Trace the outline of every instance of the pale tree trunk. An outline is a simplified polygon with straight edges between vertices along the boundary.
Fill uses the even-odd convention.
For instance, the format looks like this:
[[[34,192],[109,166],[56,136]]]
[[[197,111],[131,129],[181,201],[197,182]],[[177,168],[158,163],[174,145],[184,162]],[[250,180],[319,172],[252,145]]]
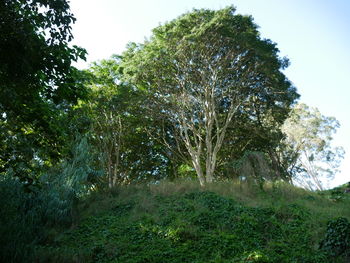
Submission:
[[[316,186],[316,189],[322,191],[323,189],[322,183],[320,180],[316,170],[314,169],[314,165],[310,162],[309,157],[309,156],[305,150],[302,150],[301,154],[304,156],[298,156],[298,160],[300,164],[305,170],[305,171],[310,178],[312,180],[308,180],[308,178],[304,176],[300,176],[296,177],[295,181],[302,186],[309,189],[313,191]]]
[[[103,118],[97,120],[96,123],[95,130],[97,134],[97,139],[102,156],[101,162],[103,167],[107,174],[108,187],[111,188],[115,187],[117,185],[120,174],[120,155],[122,144],[122,137],[123,127],[122,122],[120,116],[114,116],[112,112],[102,112]]]
[[[233,49],[226,50],[222,48],[224,43],[229,40],[222,36],[207,35],[204,42],[199,43],[195,48],[191,43],[184,39],[176,48],[176,53],[171,77],[175,80],[174,85],[168,86],[160,81],[156,84],[160,89],[164,89],[164,95],[157,93],[155,97],[156,101],[160,100],[161,107],[167,106],[163,112],[171,119],[181,138],[191,159],[192,164],[201,185],[212,182],[215,178],[215,171],[218,161],[218,154],[223,144],[227,129],[239,107],[243,102],[246,94],[243,88],[249,87],[250,73],[255,66],[241,68],[246,65],[245,60],[249,58],[248,53]],[[241,72],[237,78],[233,77],[237,71]]]
[[[179,113],[180,120],[178,124],[180,128],[180,135],[191,158],[193,166],[196,171],[200,183],[203,187],[207,183],[213,182],[214,178],[214,174],[217,162],[217,155],[222,146],[225,136],[227,128],[239,106],[239,103],[232,103],[228,110],[226,117],[221,125],[220,124],[217,115],[217,111],[215,99],[214,88],[208,86],[205,90],[205,94],[201,102],[203,108],[204,120],[203,124],[196,124],[196,120],[193,118],[188,119],[183,111]],[[205,174],[204,176],[201,160],[205,155]],[[182,101],[186,102],[186,94],[182,94],[180,98]],[[204,141],[202,135],[204,129],[205,140]],[[188,135],[191,131],[192,136]],[[203,142],[205,147],[203,148]]]
[[[225,97],[229,98],[231,103],[226,112],[225,117],[221,117],[221,121],[219,121],[218,112],[218,104],[220,100],[215,92],[218,86],[222,84],[218,77],[219,71],[212,67],[209,73],[210,77],[202,73],[199,82],[204,82],[198,87],[194,87],[191,95],[187,89],[189,84],[183,79],[178,78],[178,83],[182,91],[177,98],[181,106],[178,110],[177,115],[177,124],[180,129],[180,135],[191,158],[193,166],[196,171],[199,181],[202,186],[206,183],[210,183],[214,180],[217,161],[217,156],[222,146],[226,134],[227,128],[241,103],[237,101],[236,94],[225,94]],[[189,114],[193,111],[193,103],[200,107],[201,112],[197,112],[196,118]],[[205,174],[204,174],[201,162],[204,158],[205,162]],[[202,54],[204,59],[206,54]]]
[[[314,168],[314,164],[313,166],[310,162],[310,158],[306,151],[303,151],[304,156],[305,160],[306,161],[301,160],[301,163],[306,170],[308,174],[312,179],[317,189],[318,190],[322,191],[323,189],[323,187],[321,181],[320,181],[317,173]],[[312,187],[311,188],[313,191]]]
[[[115,187],[117,183],[118,175],[118,171],[117,166],[114,166],[113,169],[113,174],[112,187]]]
[[[120,165],[120,150],[122,143],[122,139],[121,141],[122,135],[122,125],[121,118],[119,117],[117,117],[117,124],[116,122],[117,128],[117,133],[114,137],[113,135],[114,152],[113,153],[115,157],[115,160],[113,164],[113,187],[116,186],[118,177],[120,177],[119,170],[121,169],[118,169]]]
[[[206,180],[206,179],[203,174],[202,168],[200,164],[197,160],[197,158],[192,158],[192,162],[197,174],[197,176],[201,186],[205,186]]]
[[[211,136],[211,132],[207,134],[208,139],[206,141],[207,152],[206,165],[206,181],[210,183],[211,182],[212,182],[214,178],[214,174],[216,166],[217,160],[217,155],[222,146],[225,136],[227,128],[232,119],[233,116],[238,107],[239,106],[235,106],[230,108],[228,115],[222,128],[218,127],[219,123],[217,123],[216,131],[215,136]],[[214,138],[216,138],[215,142]]]
[[[201,165],[202,145],[202,138],[200,134],[200,133],[191,122],[186,122],[186,120],[183,116],[183,120],[180,124],[180,135],[191,158],[193,166],[196,171],[197,176],[201,186],[204,186],[206,181],[203,172]],[[188,133],[189,127],[192,132],[194,136],[193,143]]]
[[[206,134],[205,138],[206,152],[206,180],[209,184],[213,181],[214,177],[214,173],[216,162],[216,154],[214,157],[213,152],[213,133],[212,135],[213,130],[214,122],[216,118],[214,94],[213,93],[214,89],[210,88],[211,87],[206,86],[205,90],[204,103],[205,124]],[[215,82],[214,80],[214,84],[215,86]]]
[[[212,86],[207,86],[205,89],[204,103],[205,125],[206,133],[205,137],[206,155],[206,182],[210,183],[214,180],[214,176],[217,160],[217,155],[221,148],[224,140],[227,128],[231,121],[235,113],[239,106],[239,104],[234,102],[232,97],[232,103],[229,108],[225,119],[221,128],[218,119],[217,112],[217,108],[215,100],[214,88],[217,84],[217,74],[214,70],[212,77]]]
[[[109,188],[112,188],[113,186],[112,168],[112,164],[110,158],[110,156],[106,157],[108,158],[107,166],[108,180],[108,184]]]

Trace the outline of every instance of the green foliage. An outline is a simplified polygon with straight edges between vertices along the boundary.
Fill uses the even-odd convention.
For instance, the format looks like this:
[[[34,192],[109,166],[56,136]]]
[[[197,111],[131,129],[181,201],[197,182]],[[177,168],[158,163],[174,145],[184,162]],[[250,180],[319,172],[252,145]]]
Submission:
[[[321,249],[326,250],[327,254],[333,256],[333,257],[342,255],[343,256],[350,256],[350,224],[347,218],[340,217],[335,219],[328,222],[327,226],[327,230],[324,238],[320,244]]]
[[[171,164],[164,146],[159,143],[151,133],[158,129],[157,124],[145,114],[144,109],[147,99],[144,93],[128,83],[121,82],[121,77],[120,58],[113,55],[110,59],[101,61],[93,64],[89,70],[91,79],[89,85],[91,91],[89,95],[89,100],[80,105],[78,113],[88,121],[87,130],[89,134],[89,140],[94,150],[95,165],[105,172],[105,183],[111,187],[117,184],[126,184],[132,182],[150,180],[156,180],[170,175]]]
[[[325,196],[331,200],[335,201],[336,202],[343,202],[347,200],[350,200],[350,193],[349,191],[350,187],[350,183],[346,183],[346,184],[341,185],[332,189],[331,189],[321,192],[323,196]]]
[[[1,66],[0,70],[1,102],[0,100],[1,110],[7,113],[16,113],[29,122],[34,116],[43,121],[39,114],[46,108],[44,99],[52,99],[55,103],[65,101],[75,101],[81,91],[77,88],[71,80],[75,70],[71,66],[71,61],[83,58],[86,52],[82,49],[75,46],[71,47],[67,44],[72,40],[71,25],[75,20],[69,9],[69,3],[65,0],[51,1],[43,0],[32,1],[20,0],[5,0],[1,2],[0,29],[1,38],[0,45],[0,55]]]
[[[0,248],[1,246],[0,255],[0,261],[5,262],[20,262],[27,258],[30,253],[33,243],[37,236],[36,225],[38,218],[34,216],[29,217],[30,213],[31,204],[33,204],[31,199],[32,195],[25,193],[20,183],[12,178],[2,178],[0,181],[0,197],[2,201],[0,204]]]
[[[169,124],[173,129],[168,132],[177,143],[168,145],[174,150],[178,144],[191,157],[191,161],[201,182],[212,181],[214,175],[222,174],[223,170],[215,170],[216,166],[223,165],[233,159],[239,159],[246,150],[267,152],[276,145],[282,136],[280,127],[287,116],[291,105],[300,96],[281,70],[288,66],[288,61],[278,56],[278,50],[272,41],[261,38],[252,17],[235,14],[235,7],[229,7],[216,11],[202,9],[193,11],[154,29],[151,38],[142,44],[130,44],[128,50],[123,53],[121,66],[123,78],[144,92],[149,102],[145,107],[153,119],[160,119]]]
[[[49,166],[58,161],[65,145],[65,129],[61,124],[68,109],[87,93],[82,81],[83,75],[78,70],[71,66],[71,62],[85,57],[86,51],[78,47],[68,45],[73,38],[70,25],[76,21],[69,9],[68,0],[38,0],[34,1],[20,0],[5,0],[0,2],[0,132],[0,172],[4,172],[10,169],[13,174],[29,184],[36,180],[39,176],[38,170]]]
[[[88,71],[77,71],[70,63],[84,57],[85,50],[68,44],[72,40],[71,25],[74,21],[67,0],[5,0],[0,3],[0,206],[0,262],[179,262],[326,262],[329,255],[336,260],[349,256],[349,223],[348,196],[341,188],[317,194],[293,187],[281,181],[290,181],[290,174],[310,171],[297,162],[301,151],[307,152],[307,161],[312,164],[323,160],[336,165],[339,152],[330,148],[331,134],[338,125],[335,119],[325,117],[302,106],[296,107],[285,124],[287,137],[282,143],[281,126],[298,94],[281,70],[288,66],[288,60],[279,57],[276,44],[261,37],[251,17],[236,15],[233,6],[217,11],[195,10],[153,30],[153,36],[142,45],[131,44],[125,53],[93,64]],[[195,173],[205,175],[205,180],[212,183],[202,187],[190,180],[178,181],[176,177],[194,178]],[[332,175],[333,171],[323,166],[314,166],[320,171]],[[336,216],[345,216],[329,222],[325,236],[325,223]],[[246,180],[226,180],[237,175]],[[214,171],[216,179],[226,179],[213,183]],[[163,182],[168,177],[172,182]],[[321,249],[315,249],[320,242]]]
[[[100,176],[99,173],[91,168],[91,158],[86,138],[77,138],[72,150],[72,158],[63,162],[60,166],[52,169],[38,179],[37,184],[27,187],[10,174],[1,177],[0,182],[0,197],[2,201],[0,205],[0,245],[2,248],[0,254],[0,261],[5,262],[31,262],[35,253],[35,245],[47,242],[55,234],[55,230],[68,227],[72,224],[75,217],[75,211],[78,199],[87,195]]]
[[[35,245],[47,241],[50,237],[49,229],[53,227],[66,227],[70,225],[72,221],[72,211],[75,198],[74,194],[71,189],[56,184],[48,183],[44,185],[42,189],[33,189],[29,194],[20,182],[12,177],[6,176],[0,180],[0,197],[2,201],[0,204],[0,244],[1,248],[0,253],[0,261],[5,262],[30,262],[33,260]]]
[[[75,255],[80,255],[79,259],[88,262],[217,262],[327,262],[327,258],[323,252],[314,248],[310,228],[311,216],[309,212],[301,206],[293,204],[276,207],[248,207],[230,198],[224,197],[209,191],[192,191],[179,194],[159,195],[147,188],[129,189],[130,195],[126,196],[124,191],[122,187],[117,192],[116,198],[109,199],[108,204],[109,208],[101,209],[101,202],[99,212],[86,216],[76,228],[57,237],[54,243],[39,247],[39,255],[49,261],[54,259],[57,263],[65,258],[68,262]],[[155,191],[157,186],[150,188]],[[56,257],[60,252],[62,257]]]
[[[73,190],[76,196],[81,196],[87,194],[91,188],[98,184],[101,180],[103,173],[95,168],[93,166],[93,150],[90,146],[88,141],[87,136],[78,135],[72,147],[72,155],[70,159],[64,161],[58,169],[60,174],[58,177],[57,174],[51,175],[51,181],[58,185],[65,185],[69,188]],[[43,178],[44,181],[48,179]]]

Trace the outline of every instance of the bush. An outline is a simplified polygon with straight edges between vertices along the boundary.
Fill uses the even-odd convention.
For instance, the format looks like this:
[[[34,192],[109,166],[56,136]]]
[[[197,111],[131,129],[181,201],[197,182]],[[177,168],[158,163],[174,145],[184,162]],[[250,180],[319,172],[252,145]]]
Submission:
[[[346,218],[340,217],[339,218],[329,221],[327,225],[327,229],[325,237],[321,242],[320,246],[322,250],[327,251],[325,252],[331,256],[350,256],[350,223]]]
[[[70,189],[66,187],[47,183],[38,188],[33,189],[29,192],[19,180],[9,176],[4,176],[0,181],[0,248],[0,262],[30,262],[36,245],[42,242],[45,242],[49,234],[49,228],[56,226],[66,226],[72,224],[72,211],[75,198],[74,192]]]

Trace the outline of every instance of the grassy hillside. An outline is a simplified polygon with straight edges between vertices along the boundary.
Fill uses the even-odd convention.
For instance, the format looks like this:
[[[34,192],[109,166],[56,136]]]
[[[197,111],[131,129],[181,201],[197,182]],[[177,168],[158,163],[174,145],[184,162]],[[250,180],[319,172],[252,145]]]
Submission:
[[[164,182],[154,185],[141,185],[120,187],[108,192],[95,193],[79,204],[75,225],[68,230],[53,230],[50,238],[37,249],[37,262],[121,262],[125,263],[148,262],[268,262],[348,262],[345,254],[349,252],[348,244],[343,243],[350,241],[350,229],[346,221],[335,221],[326,238],[327,222],[339,217],[350,219],[350,198],[340,190],[336,195],[331,191],[320,193],[311,192],[284,184],[274,185],[266,185],[263,191],[255,187],[231,182],[221,182],[201,189],[195,181],[179,181],[177,182]],[[322,239],[324,249],[319,249]],[[337,231],[336,237],[331,235]]]

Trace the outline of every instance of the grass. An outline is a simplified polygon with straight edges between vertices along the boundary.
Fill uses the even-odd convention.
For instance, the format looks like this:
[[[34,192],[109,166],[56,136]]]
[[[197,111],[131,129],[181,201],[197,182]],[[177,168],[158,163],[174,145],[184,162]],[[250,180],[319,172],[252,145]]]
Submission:
[[[242,184],[236,181],[217,182],[201,188],[196,181],[186,180],[164,181],[157,184],[120,186],[108,191],[93,193],[79,204],[77,216],[73,228],[55,236],[37,249],[37,262],[44,262],[175,262],[326,262],[347,262],[341,257],[330,257],[318,247],[325,234],[328,221],[338,217],[350,218],[349,199],[345,193],[344,198],[332,199],[332,191],[317,193],[298,188],[282,183],[266,183],[263,190],[253,185]]]

